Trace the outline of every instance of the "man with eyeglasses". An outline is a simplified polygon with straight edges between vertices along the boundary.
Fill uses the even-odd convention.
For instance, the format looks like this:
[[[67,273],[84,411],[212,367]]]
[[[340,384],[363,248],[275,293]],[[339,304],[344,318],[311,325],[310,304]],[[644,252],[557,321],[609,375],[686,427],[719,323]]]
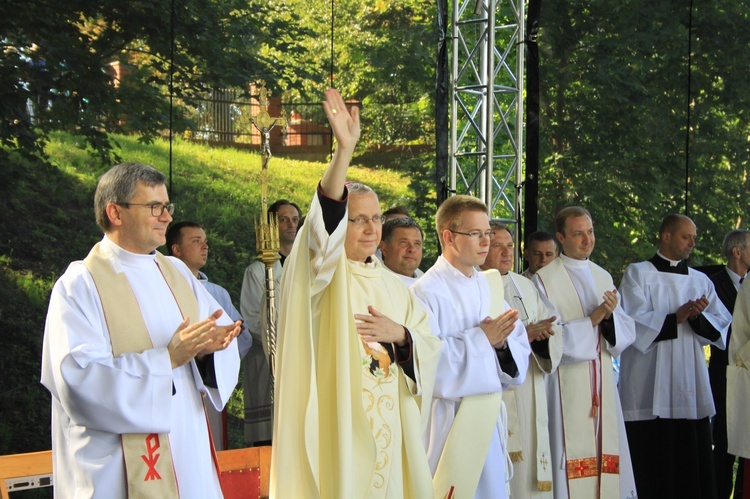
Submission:
[[[530,348],[524,327],[518,319],[518,312],[504,301],[502,281],[497,271],[479,272],[476,268],[485,262],[494,234],[490,228],[487,205],[472,196],[456,195],[446,200],[436,212],[436,226],[443,252],[435,264],[410,288],[430,312],[433,332],[441,339],[443,345],[433,399],[427,438],[428,457],[434,476],[435,497],[505,498],[508,478],[507,427],[501,393],[510,386],[523,384],[528,367]]]
[[[617,291],[609,273],[589,260],[595,243],[593,222],[589,211],[576,205],[561,210],[555,218],[556,236],[563,249],[562,254],[535,274],[533,280],[543,298],[551,302],[548,306],[562,322],[562,359],[557,371],[548,377],[548,399],[554,494],[556,499],[619,498],[637,497],[622,412],[613,373],[612,359],[632,344],[635,338],[634,322],[619,305]]]
[[[199,223],[192,221],[182,221],[170,224],[166,236],[166,247],[169,256],[174,256],[182,261],[228,315],[233,321],[244,321],[235,307],[227,290],[218,284],[209,281],[207,275],[200,270],[206,265],[209,251],[208,239],[203,228]],[[206,409],[216,451],[228,449],[228,444],[225,440],[226,432],[223,422],[225,410],[219,411],[209,404]],[[243,322],[242,331],[238,337],[237,342],[240,358],[244,357],[252,345],[252,338]]]
[[[502,277],[506,302],[519,313],[519,318],[525,326],[531,348],[532,355],[524,383],[502,394],[508,413],[508,450],[513,466],[513,476],[510,482],[511,497],[538,498],[552,498],[552,471],[549,465],[551,455],[550,451],[545,382],[546,375],[554,372],[560,362],[562,351],[562,338],[556,318],[547,308],[534,285],[530,280],[512,271],[514,255],[514,241],[509,228],[496,218],[489,221],[494,236],[490,244],[488,256],[480,268],[484,270],[497,269]]]
[[[222,498],[203,402],[204,398],[218,410],[224,406],[235,387],[240,363],[235,340],[242,324],[231,320],[180,259],[163,256],[155,250],[165,243],[165,233],[174,209],[169,201],[164,175],[148,165],[125,163],[113,167],[100,178],[95,195],[96,218],[105,235],[84,261],[73,262],[55,285],[50,299],[44,337],[41,380],[52,396],[53,483],[57,497],[178,497],[187,498]]]
[[[433,498],[431,475],[423,447],[422,436],[436,371],[440,341],[430,332],[428,315],[404,285],[373,256],[380,240],[383,219],[377,195],[362,183],[345,183],[349,164],[360,133],[358,108],[349,110],[337,90],[328,89],[323,106],[337,142],[335,153],[319,184],[305,222],[286,261],[281,283],[279,322],[280,333],[276,359],[275,418],[271,474],[271,496],[283,498]]]
[[[273,430],[273,411],[270,379],[271,373],[269,362],[268,339],[267,296],[265,270],[265,264],[260,260],[256,260],[247,267],[244,273],[241,291],[240,310],[253,336],[253,346],[243,361],[244,434],[246,445],[271,445]],[[298,231],[301,217],[301,211],[298,205],[286,199],[278,199],[268,207],[269,219],[275,215],[277,219],[279,236],[279,259],[273,265],[274,287],[277,291],[277,297],[286,258],[290,253]],[[278,329],[279,334],[284,334]]]

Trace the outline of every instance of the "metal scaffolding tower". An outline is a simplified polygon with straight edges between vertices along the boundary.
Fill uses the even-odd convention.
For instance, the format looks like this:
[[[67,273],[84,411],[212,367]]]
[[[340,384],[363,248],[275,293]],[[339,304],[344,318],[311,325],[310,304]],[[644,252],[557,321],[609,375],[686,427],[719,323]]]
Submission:
[[[449,165],[449,187],[452,193],[473,195],[483,200],[490,208],[490,216],[504,221],[514,227],[516,241],[520,241],[521,193],[523,174],[523,130],[524,34],[525,0],[454,0],[452,19],[451,86]]]

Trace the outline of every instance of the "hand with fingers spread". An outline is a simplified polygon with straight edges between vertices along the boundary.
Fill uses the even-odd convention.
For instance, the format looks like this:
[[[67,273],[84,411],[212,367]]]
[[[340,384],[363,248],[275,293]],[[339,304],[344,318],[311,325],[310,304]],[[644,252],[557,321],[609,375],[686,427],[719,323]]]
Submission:
[[[233,338],[239,334],[239,327],[237,323],[230,326],[216,326],[215,321],[222,315],[223,311],[219,309],[205,319],[194,324],[190,324],[190,320],[188,316],[181,322],[169,343],[168,348],[173,369],[189,362],[198,355],[204,355],[227,347]]]
[[[605,291],[603,298],[603,302],[594,310],[590,316],[590,319],[594,327],[598,326],[603,320],[609,319],[617,306],[618,302],[618,297],[617,290],[613,289],[612,291]]]
[[[509,309],[504,312],[494,319],[490,317],[485,318],[479,325],[487,337],[489,341],[494,348],[502,348],[505,344],[507,338],[514,329],[516,320],[518,319],[518,311],[514,309]]]
[[[525,327],[528,335],[529,342],[536,341],[541,341],[549,338],[555,334],[553,327],[555,320],[557,319],[555,315],[547,319],[541,320],[536,323],[531,323]]]
[[[368,306],[369,315],[365,314],[355,314],[354,317],[356,321],[357,332],[361,335],[365,342],[371,342],[394,343],[399,346],[404,346],[407,341],[405,328],[384,315],[372,306]]]

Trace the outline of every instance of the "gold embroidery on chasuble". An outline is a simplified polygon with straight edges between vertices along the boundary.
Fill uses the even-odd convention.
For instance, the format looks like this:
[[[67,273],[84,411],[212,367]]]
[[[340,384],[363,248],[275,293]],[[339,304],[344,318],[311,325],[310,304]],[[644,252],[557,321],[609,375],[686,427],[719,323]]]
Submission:
[[[370,497],[378,497],[376,489],[386,489],[390,481],[390,476],[396,450],[400,448],[400,419],[398,403],[398,369],[395,364],[391,364],[387,352],[382,345],[378,344],[374,348],[366,343],[361,342],[362,368],[362,397],[363,405],[376,446],[376,463],[370,487],[371,492]],[[371,355],[372,350],[388,359],[388,365],[384,367]]]
[[[376,456],[373,474],[368,489],[368,499],[392,497],[392,481],[401,482],[401,422],[399,410],[399,368],[391,359],[385,347],[378,343],[365,343],[360,336],[359,349],[361,363],[362,403],[373,438]],[[371,266],[350,262],[350,298],[354,314],[368,314],[368,306],[372,306],[388,317],[397,322],[403,319],[401,309],[390,299],[387,286],[380,277],[382,270]]]

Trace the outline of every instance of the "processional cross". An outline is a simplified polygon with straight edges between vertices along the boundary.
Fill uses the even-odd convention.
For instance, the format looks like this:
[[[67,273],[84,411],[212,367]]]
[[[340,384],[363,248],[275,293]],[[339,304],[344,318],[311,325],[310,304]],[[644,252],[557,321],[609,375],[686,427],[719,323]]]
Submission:
[[[282,117],[271,117],[267,111],[270,93],[262,82],[259,92],[259,98],[260,110],[256,116],[251,117],[251,121],[261,136],[261,156],[262,160],[261,179],[262,213],[260,217],[255,219],[256,241],[257,257],[265,264],[266,295],[266,338],[271,372],[270,377],[271,401],[274,401],[275,369],[276,343],[277,335],[275,289],[273,270],[274,262],[280,259],[279,252],[280,246],[279,241],[278,222],[276,214],[268,218],[268,164],[271,156],[270,143],[270,132],[276,126],[287,126],[287,120]]]

